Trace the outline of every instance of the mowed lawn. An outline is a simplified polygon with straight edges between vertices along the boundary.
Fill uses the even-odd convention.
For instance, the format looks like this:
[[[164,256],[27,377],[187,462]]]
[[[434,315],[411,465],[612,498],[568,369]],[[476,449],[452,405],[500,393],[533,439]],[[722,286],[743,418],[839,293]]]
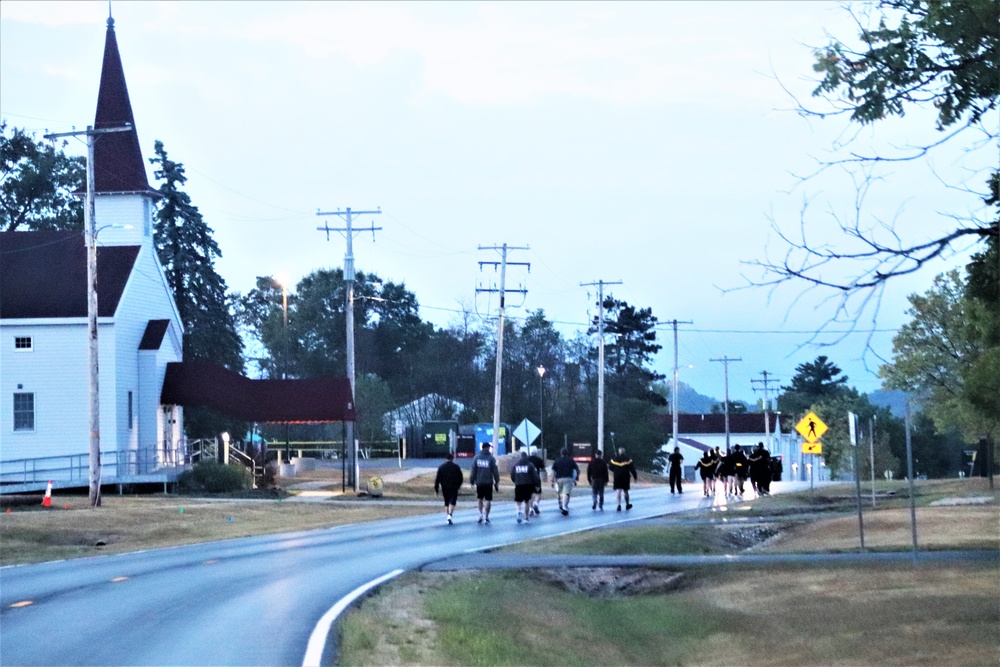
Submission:
[[[570,592],[536,571],[407,574],[365,600],[341,622],[341,665],[1000,665],[1000,567],[995,563],[815,565],[806,558],[800,566],[723,566],[679,568],[680,586],[668,593],[605,597]],[[526,543],[505,550],[532,553],[674,554],[737,553],[739,541],[730,539],[732,528],[697,522],[697,512],[673,523],[668,519]],[[819,553],[859,551],[859,527],[844,488],[756,504],[753,517],[779,531],[751,551],[755,553]],[[1000,503],[979,479],[964,483],[946,482],[924,486],[917,515],[920,549],[1000,550]],[[906,499],[880,500],[881,510],[865,509],[866,546],[877,551],[908,551],[913,545]],[[986,504],[931,506],[931,502],[955,495],[990,498]],[[817,507],[834,508],[830,516],[814,516]]]

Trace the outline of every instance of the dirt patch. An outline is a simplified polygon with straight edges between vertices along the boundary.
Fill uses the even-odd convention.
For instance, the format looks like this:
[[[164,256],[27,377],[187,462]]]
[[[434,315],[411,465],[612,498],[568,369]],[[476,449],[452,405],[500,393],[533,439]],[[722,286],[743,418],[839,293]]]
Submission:
[[[594,568],[567,568],[547,570],[537,570],[534,575],[540,580],[568,591],[602,598],[631,596],[668,593],[679,588],[683,581],[683,574],[669,571],[647,568],[602,567]]]
[[[730,544],[737,550],[743,550],[752,548],[759,545],[780,534],[784,530],[782,526],[774,524],[762,524],[758,524],[730,527],[727,530],[728,533],[727,538]]]

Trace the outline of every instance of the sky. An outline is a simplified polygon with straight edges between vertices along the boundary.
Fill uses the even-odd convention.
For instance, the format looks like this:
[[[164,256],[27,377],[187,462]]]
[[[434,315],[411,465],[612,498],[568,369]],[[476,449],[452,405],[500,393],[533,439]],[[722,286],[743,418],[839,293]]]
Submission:
[[[151,157],[156,139],[188,172],[186,190],[212,230],[223,254],[215,265],[231,290],[246,293],[259,275],[287,276],[293,284],[313,271],[343,266],[345,238],[316,229],[344,222],[316,211],[382,210],[353,222],[381,229],[354,237],[356,267],[405,285],[419,298],[422,318],[444,328],[469,311],[477,318],[496,315],[496,283],[497,245],[511,246],[507,275],[507,287],[528,292],[508,296],[508,317],[520,318],[540,308],[570,338],[596,314],[596,287],[581,285],[605,280],[610,294],[678,325],[679,379],[706,395],[731,400],[761,399],[763,371],[779,385],[789,383],[797,366],[826,354],[863,393],[880,388],[877,367],[892,356],[892,336],[907,320],[907,294],[926,292],[936,274],[968,262],[969,246],[886,288],[876,309],[870,304],[854,326],[835,298],[793,282],[774,289],[747,286],[765,278],[751,261],[783,257],[785,249],[775,229],[840,248],[836,221],[857,218],[863,228],[896,225],[908,238],[927,239],[981,204],[961,188],[978,188],[996,157],[995,149],[946,146],[923,158],[881,169],[859,205],[858,175],[836,167],[814,175],[820,164],[851,151],[897,151],[938,137],[926,111],[864,128],[851,128],[843,116],[805,117],[795,111],[798,102],[818,110],[812,52],[835,36],[851,40],[858,31],[849,14],[836,2],[742,2],[540,3],[117,2],[111,9],[144,158]],[[0,115],[11,124],[41,133],[66,131],[93,123],[108,12],[107,2],[4,2],[0,6]],[[674,366],[673,330],[662,323],[654,368],[671,379]],[[823,277],[845,277],[851,267],[830,266]]]

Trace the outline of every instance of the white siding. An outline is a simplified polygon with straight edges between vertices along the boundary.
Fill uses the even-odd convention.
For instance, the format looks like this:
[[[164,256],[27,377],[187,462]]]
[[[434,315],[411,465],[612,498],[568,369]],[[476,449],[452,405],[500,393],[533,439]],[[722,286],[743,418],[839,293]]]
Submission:
[[[116,194],[114,195],[96,195],[95,200],[95,223],[98,230],[98,244],[103,245],[152,245],[151,201],[149,196],[137,194]],[[130,229],[122,228],[127,225],[131,225]]]
[[[159,447],[165,432],[176,441],[182,431],[181,410],[174,410],[176,421],[168,429],[158,402],[167,363],[182,360],[182,325],[152,245],[150,198],[143,195],[113,195],[97,197],[97,225],[104,228],[97,237],[101,245],[142,245],[113,318],[100,318],[98,327],[101,451]],[[86,454],[89,448],[89,366],[86,318],[0,321],[0,459],[6,460]],[[31,432],[13,432],[13,393],[30,392],[35,394],[35,429]],[[138,347],[149,321],[158,319],[171,321],[160,349],[140,355]],[[34,340],[32,352],[14,352],[14,337],[29,336]],[[129,429],[128,392],[133,393],[133,427]],[[117,229],[106,226],[132,224],[133,229]]]

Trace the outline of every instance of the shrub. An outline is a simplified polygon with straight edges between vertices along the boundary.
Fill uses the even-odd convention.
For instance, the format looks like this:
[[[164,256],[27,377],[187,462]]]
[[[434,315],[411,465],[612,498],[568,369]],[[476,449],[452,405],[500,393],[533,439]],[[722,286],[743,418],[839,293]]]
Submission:
[[[197,464],[189,471],[182,473],[178,480],[178,485],[181,490],[199,492],[220,493],[241,491],[250,488],[250,477],[246,468],[240,464],[234,463],[226,465],[213,461],[204,461]]]

